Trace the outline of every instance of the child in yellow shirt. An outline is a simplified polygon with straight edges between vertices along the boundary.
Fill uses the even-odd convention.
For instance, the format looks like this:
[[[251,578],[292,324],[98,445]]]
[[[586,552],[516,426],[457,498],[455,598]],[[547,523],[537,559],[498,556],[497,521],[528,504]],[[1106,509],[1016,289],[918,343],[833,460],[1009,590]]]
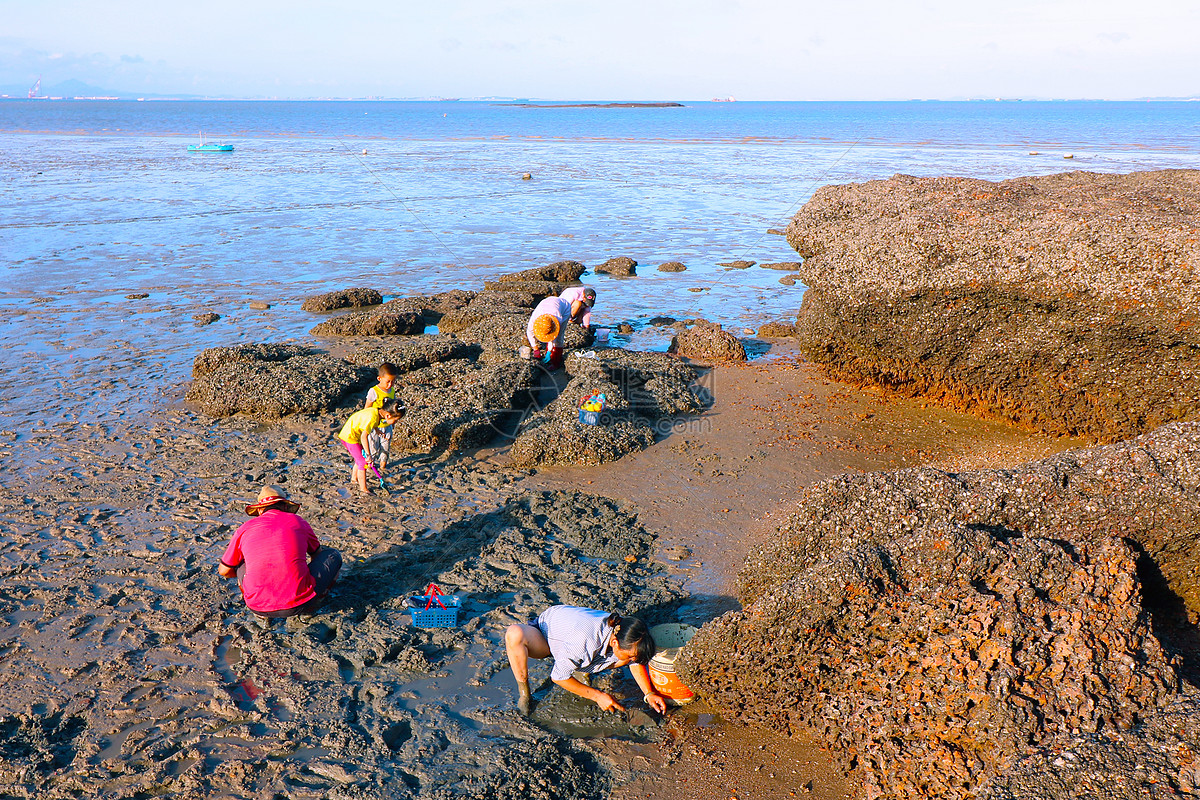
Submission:
[[[380,408],[386,400],[395,398],[395,384],[400,371],[390,362],[382,362],[377,370],[378,385],[369,390],[363,408]],[[375,463],[381,471],[387,468],[392,430],[391,426],[380,426],[371,431],[363,444],[365,458]]]
[[[363,443],[371,432],[380,427],[393,425],[403,417],[404,410],[394,398],[384,400],[380,408],[370,407],[358,411],[351,415],[343,427],[338,436],[354,460],[351,476],[351,482],[356,483],[363,492],[369,494],[370,490],[366,483],[366,461],[363,450]]]
[[[399,370],[392,363],[384,362],[377,368],[377,376],[378,384],[368,392],[365,403],[363,408],[372,407],[379,408],[385,400],[395,398],[395,393],[394,389]]]

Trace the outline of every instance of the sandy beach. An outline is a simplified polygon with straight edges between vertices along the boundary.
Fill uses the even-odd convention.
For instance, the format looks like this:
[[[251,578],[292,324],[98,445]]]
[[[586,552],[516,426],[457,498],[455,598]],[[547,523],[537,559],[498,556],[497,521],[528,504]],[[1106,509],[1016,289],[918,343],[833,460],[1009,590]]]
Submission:
[[[497,777],[498,742],[523,749],[530,774],[592,764],[590,779],[627,797],[695,797],[695,786],[719,782],[740,797],[787,797],[811,783],[817,797],[847,797],[848,789],[819,746],[725,724],[701,703],[675,711],[649,729],[632,727],[556,690],[528,722],[512,710],[514,691],[498,638],[502,625],[548,602],[638,604],[698,624],[733,606],[729,584],[745,556],[803,487],[845,471],[932,464],[951,469],[1027,461],[1071,444],[875,392],[855,390],[824,378],[786,343],[776,342],[761,361],[703,371],[714,403],[649,448],[602,467],[510,468],[504,445],[419,466],[407,478],[393,477],[393,493],[362,496],[348,485],[347,462],[332,440],[342,413],[306,415],[264,425],[239,417],[213,421],[186,406],[180,386],[163,416],[57,423],[26,434],[7,432],[2,452],[9,467],[0,511],[5,526],[3,670],[4,779],[19,796],[60,797],[86,792],[116,797],[156,789],[184,796],[257,793],[276,786],[299,798],[386,784],[381,796],[471,794],[486,784],[501,797],[525,783]],[[214,574],[221,551],[261,483],[285,484],[324,542],[342,550],[348,564],[328,608],[318,617],[261,628],[244,610],[234,587]],[[465,624],[449,631],[412,629],[404,615],[404,598],[432,579],[469,596]],[[571,533],[573,521],[595,516],[611,535],[601,549]],[[611,580],[589,580],[573,552],[612,562]],[[550,532],[558,550],[542,558],[529,536]],[[598,796],[566,776],[566,789],[579,797]],[[630,693],[630,680],[617,677],[614,691]],[[549,798],[564,790],[562,782],[544,788]]]

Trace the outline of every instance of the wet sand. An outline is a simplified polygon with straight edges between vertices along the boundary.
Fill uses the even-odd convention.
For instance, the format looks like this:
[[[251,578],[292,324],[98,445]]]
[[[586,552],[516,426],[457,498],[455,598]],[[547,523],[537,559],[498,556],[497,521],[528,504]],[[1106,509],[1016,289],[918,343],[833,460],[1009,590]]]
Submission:
[[[925,465],[953,471],[1015,465],[1080,445],[1076,440],[1042,436],[882,392],[859,390],[826,378],[786,344],[775,343],[768,359],[717,367],[705,377],[715,401],[711,409],[650,449],[629,455],[614,467],[544,469],[530,481],[549,490],[575,487],[625,501],[638,509],[639,519],[658,535],[658,555],[706,612],[715,614],[734,606],[732,582],[747,553],[772,533],[774,520],[786,517],[792,501],[807,487],[845,471],[890,469]],[[723,723],[702,700],[678,710],[668,743],[635,747],[630,758],[638,767],[613,796],[621,800],[649,797],[680,800],[701,796],[773,799],[809,796],[826,800],[855,797],[820,744],[801,736],[788,740],[770,732]]]
[[[769,532],[771,521],[803,487],[845,470],[928,464],[961,467],[1026,461],[1072,444],[838,385],[778,348],[764,360],[707,374],[715,405],[646,451],[605,467],[516,472],[505,468],[502,448],[392,476],[393,495],[360,496],[348,487],[348,461],[332,441],[341,413],[299,417],[269,427],[238,419],[214,422],[183,407],[178,389],[165,416],[116,415],[3,432],[0,498],[0,776],[20,798],[165,791],[184,796],[283,792],[295,798],[340,792],[389,796],[588,797],[696,797],[696,786],[728,788],[740,797],[789,797],[811,784],[816,796],[841,797],[849,792],[816,746],[728,726],[696,704],[648,730],[601,713],[555,689],[528,722],[511,710],[514,692],[498,637],[503,626],[553,602],[638,606],[698,623],[730,606],[729,585],[746,552]],[[341,549],[348,562],[332,603],[319,617],[261,628],[246,614],[231,582],[217,580],[214,566],[259,484],[283,482],[325,543]],[[453,630],[412,629],[405,613],[405,597],[431,579],[470,595],[464,624]],[[637,696],[628,678],[614,678],[614,692]],[[562,777],[558,784],[529,782],[547,771]]]

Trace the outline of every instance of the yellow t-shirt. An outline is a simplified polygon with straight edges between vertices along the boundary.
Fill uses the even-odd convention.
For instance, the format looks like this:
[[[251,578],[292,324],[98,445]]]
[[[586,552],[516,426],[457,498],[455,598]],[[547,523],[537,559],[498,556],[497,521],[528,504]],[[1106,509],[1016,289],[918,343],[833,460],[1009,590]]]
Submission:
[[[339,438],[343,441],[352,444],[360,444],[364,435],[380,426],[382,420],[379,410],[373,407],[369,407],[356,412],[349,417],[339,434]]]
[[[395,387],[385,392],[378,384],[368,392],[367,399],[373,407],[380,408],[387,399],[394,399],[395,395]]]

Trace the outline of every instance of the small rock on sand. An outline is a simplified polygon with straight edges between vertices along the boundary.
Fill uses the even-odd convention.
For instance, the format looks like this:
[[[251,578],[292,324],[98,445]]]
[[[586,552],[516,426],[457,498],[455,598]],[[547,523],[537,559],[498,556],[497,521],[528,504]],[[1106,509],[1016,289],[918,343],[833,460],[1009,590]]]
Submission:
[[[758,265],[761,268],[766,269],[796,271],[801,269],[802,265],[800,262],[789,261],[787,262],[774,262],[762,263]]]
[[[657,270],[663,272],[681,272],[686,270],[686,266],[682,263],[677,261],[669,261],[658,266]]]
[[[632,334],[634,331],[633,327],[627,323],[622,323],[617,326],[617,332],[620,334],[626,334],[624,335]]]
[[[786,275],[781,277],[778,282],[783,285],[790,286],[794,285],[796,282],[795,276],[791,275]]]
[[[149,293],[131,293],[126,295],[126,299],[134,300],[139,299],[144,299],[149,297]]]
[[[764,338],[786,338],[795,337],[797,332],[795,325],[787,323],[777,322],[770,322],[762,325],[758,330],[758,336]]]
[[[221,315],[211,312],[207,312],[193,315],[192,319],[196,321],[198,325],[207,325],[215,322],[221,319]]]
[[[757,263],[752,260],[736,260],[728,262],[721,262],[717,264],[728,269],[746,269],[755,265]]]
[[[675,561],[681,561],[686,559],[691,556],[692,551],[686,546],[679,545],[668,548],[664,551],[664,555],[669,559]]]
[[[259,301],[254,301],[249,303],[249,308],[256,310],[267,310],[271,308],[271,305],[267,303]]]

